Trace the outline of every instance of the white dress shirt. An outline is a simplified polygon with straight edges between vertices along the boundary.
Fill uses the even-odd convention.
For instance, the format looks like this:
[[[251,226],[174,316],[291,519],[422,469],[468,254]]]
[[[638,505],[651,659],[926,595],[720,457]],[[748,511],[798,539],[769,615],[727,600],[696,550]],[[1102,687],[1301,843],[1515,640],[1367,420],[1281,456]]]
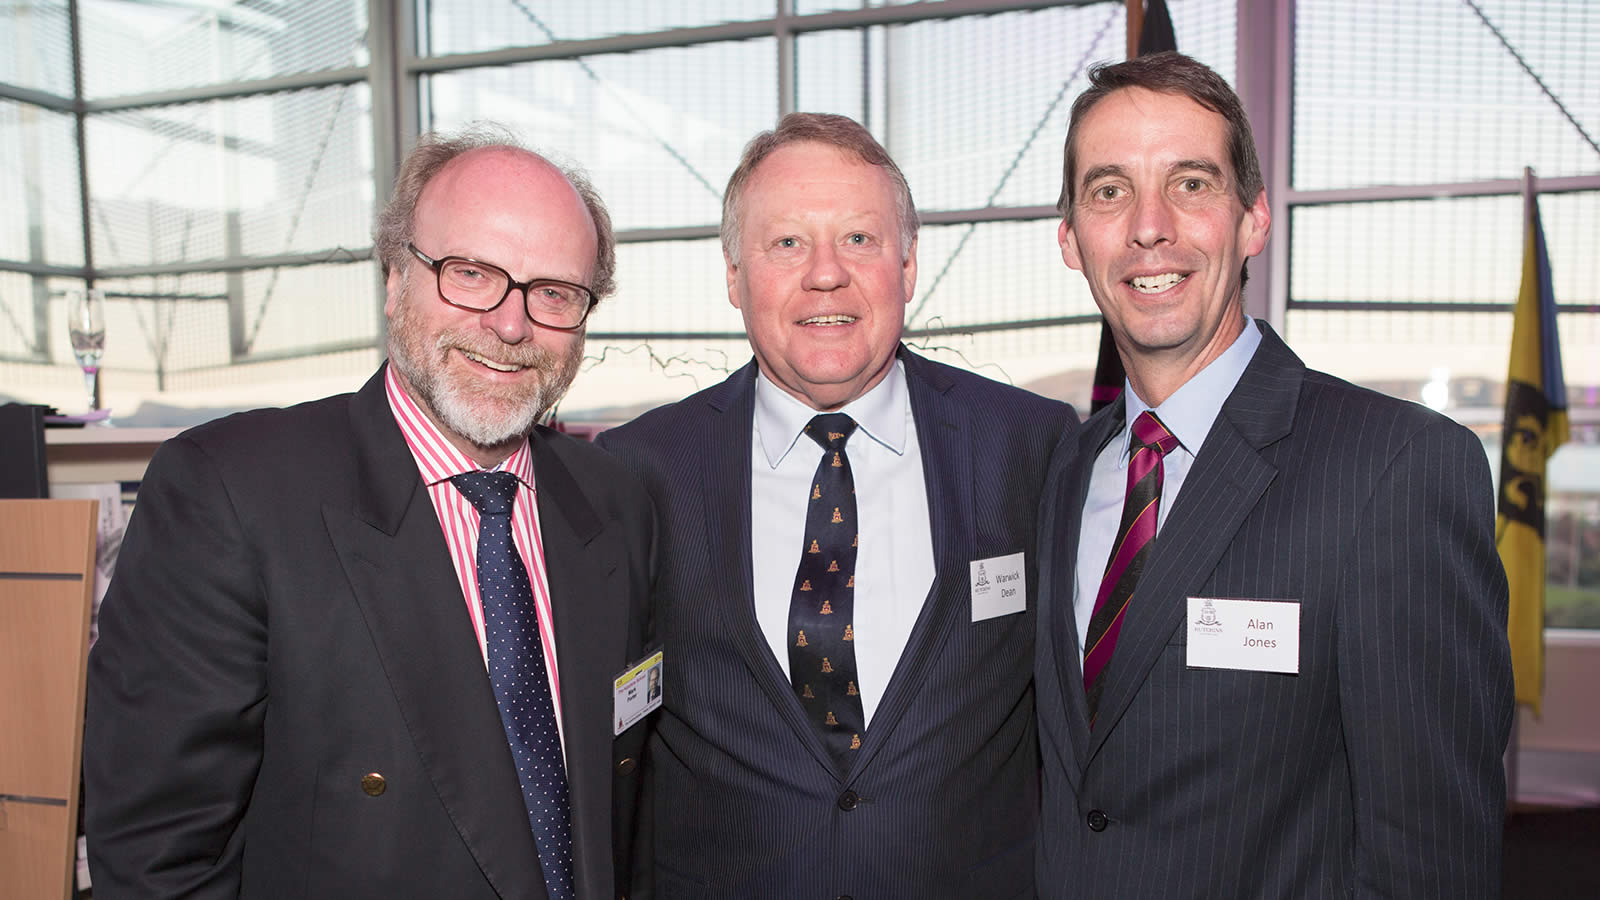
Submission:
[[[840,410],[859,424],[845,446],[854,481],[860,526],[854,601],[854,643],[859,687],[865,722],[869,723],[892,675],[933,582],[935,568],[925,480],[902,363],[897,362],[878,385]],[[781,669],[788,675],[788,619],[796,572],[803,552],[805,520],[813,476],[824,451],[802,432],[817,412],[758,374],[754,404],[752,454],[752,552],[755,608],[758,622]]]
[[[1164,457],[1162,490],[1157,515],[1157,535],[1164,525],[1196,456],[1222,407],[1245,370],[1262,340],[1258,325],[1247,317],[1244,329],[1232,345],[1152,412],[1181,443]],[[1074,605],[1081,661],[1089,621],[1121,519],[1130,454],[1131,424],[1149,407],[1125,379],[1125,414],[1123,426],[1096,455],[1082,513],[1075,583]]]

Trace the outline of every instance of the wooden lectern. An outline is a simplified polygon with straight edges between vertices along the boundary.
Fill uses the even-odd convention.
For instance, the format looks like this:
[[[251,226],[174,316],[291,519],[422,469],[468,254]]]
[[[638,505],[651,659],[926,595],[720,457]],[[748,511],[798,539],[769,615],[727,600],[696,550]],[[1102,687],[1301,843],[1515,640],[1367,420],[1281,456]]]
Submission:
[[[97,536],[97,503],[89,500],[0,500],[0,898],[69,898],[73,894],[87,653]]]

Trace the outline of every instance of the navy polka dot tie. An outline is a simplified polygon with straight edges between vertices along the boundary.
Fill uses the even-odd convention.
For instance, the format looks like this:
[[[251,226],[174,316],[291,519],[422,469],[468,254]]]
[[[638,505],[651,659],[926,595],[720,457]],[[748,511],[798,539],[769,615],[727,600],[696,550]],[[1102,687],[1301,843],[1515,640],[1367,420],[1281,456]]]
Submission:
[[[511,516],[519,479],[511,473],[477,471],[457,475],[450,480],[480,514],[476,575],[484,616],[489,672],[502,723],[512,750],[549,895],[554,900],[574,898],[569,802],[562,750],[551,694],[536,609],[527,572],[512,539]]]

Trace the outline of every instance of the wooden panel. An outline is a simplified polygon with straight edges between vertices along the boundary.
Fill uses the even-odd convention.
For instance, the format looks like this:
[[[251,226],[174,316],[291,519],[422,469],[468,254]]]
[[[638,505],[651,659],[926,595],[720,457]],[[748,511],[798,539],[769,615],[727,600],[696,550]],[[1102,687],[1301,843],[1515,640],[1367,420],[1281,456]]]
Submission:
[[[0,574],[21,572],[84,573],[93,569],[97,530],[96,504],[92,501],[4,500],[0,504]]]
[[[50,898],[70,896],[75,845],[89,618],[97,531],[97,502],[85,500],[0,500],[0,687],[0,797],[5,797],[0,814],[0,897]]]
[[[4,802],[0,812],[0,898],[65,898],[71,896],[76,849],[76,840],[64,844],[59,836],[76,830],[75,816],[69,820],[67,807],[10,802]]]
[[[85,659],[88,623],[76,610],[83,602],[85,587],[81,581],[29,581],[0,579],[0,685],[9,686],[0,696],[0,748],[0,793],[65,799],[76,783],[76,773],[67,767],[76,754],[76,729],[62,726],[75,705],[82,702],[82,677],[71,661]]]

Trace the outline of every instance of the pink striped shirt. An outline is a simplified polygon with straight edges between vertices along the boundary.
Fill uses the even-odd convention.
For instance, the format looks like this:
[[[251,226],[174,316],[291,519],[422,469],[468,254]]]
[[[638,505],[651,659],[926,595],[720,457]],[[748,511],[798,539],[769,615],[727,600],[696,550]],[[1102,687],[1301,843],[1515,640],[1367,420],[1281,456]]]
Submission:
[[[392,366],[386,368],[385,383],[391,409],[418,467],[443,530],[466,603],[469,618],[487,667],[487,655],[482,606],[476,581],[476,554],[480,515],[448,479],[458,474],[479,470],[479,466],[453,446],[398,383]],[[539,526],[530,444],[525,440],[500,469],[516,475],[520,482],[513,508],[512,527],[514,542],[530,576],[558,728],[564,734],[559,676],[553,632],[553,618]]]

